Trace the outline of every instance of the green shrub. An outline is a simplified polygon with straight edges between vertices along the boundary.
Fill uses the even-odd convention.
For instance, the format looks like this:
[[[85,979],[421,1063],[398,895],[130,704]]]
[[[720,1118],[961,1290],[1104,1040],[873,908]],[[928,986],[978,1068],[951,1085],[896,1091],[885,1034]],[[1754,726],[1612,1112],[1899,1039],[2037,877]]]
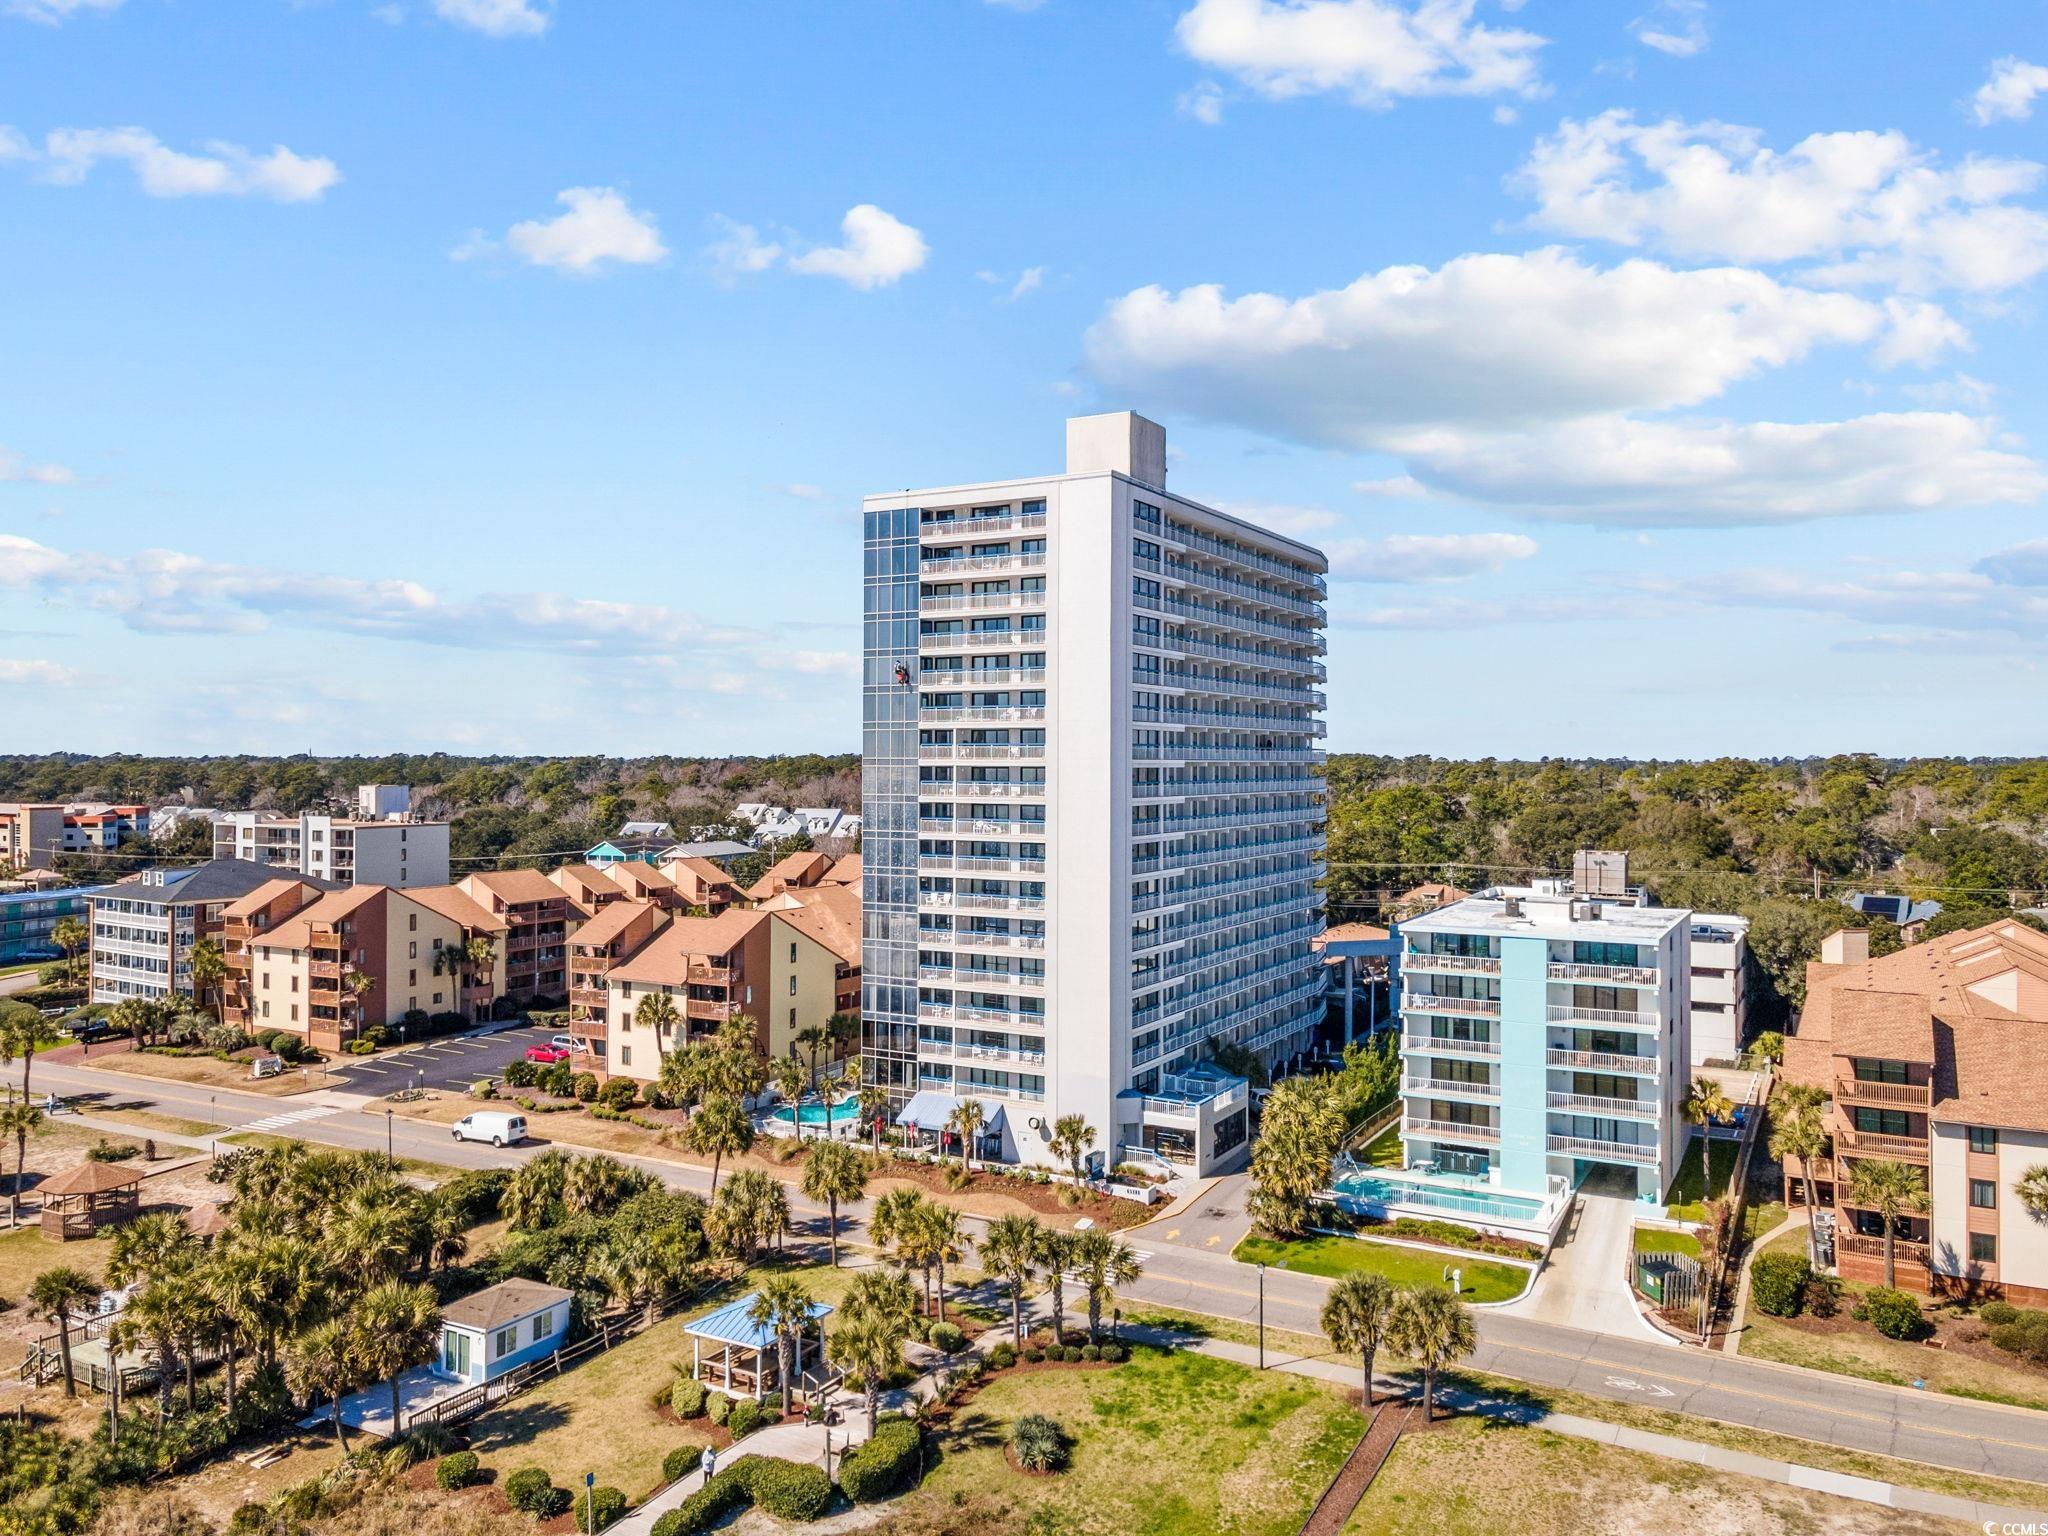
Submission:
[[[1129,1351],[1125,1346],[1119,1343],[1112,1342],[1101,1346],[1101,1360],[1112,1363],[1121,1363],[1129,1357]]]
[[[695,1471],[702,1463],[703,1447],[692,1444],[677,1447],[668,1453],[663,1459],[663,1474],[665,1482],[673,1483]]]
[[[577,1100],[587,1103],[596,1101],[599,1093],[599,1085],[596,1075],[586,1071],[574,1073],[571,1082],[571,1091]]]
[[[246,1503],[237,1507],[230,1518],[227,1528],[227,1536],[265,1536],[274,1528],[269,1510],[263,1505],[255,1503]]]
[[[2000,1300],[1995,1300],[1984,1303],[1979,1309],[1978,1317],[1988,1327],[1997,1327],[2017,1322],[2021,1315],[2020,1309],[2008,1302]]]
[[[476,1481],[479,1468],[478,1458],[474,1453],[464,1450],[442,1457],[436,1467],[436,1483],[441,1489],[451,1490],[469,1486]]]
[[[504,1490],[508,1503],[514,1508],[531,1513],[535,1511],[537,1502],[541,1495],[551,1487],[551,1479],[545,1469],[535,1466],[527,1466],[510,1473],[505,1482]]]
[[[2000,1349],[2037,1363],[2048,1364],[2048,1313],[2036,1311],[2021,1311],[2013,1321],[1994,1328],[1990,1334],[1991,1341]]]
[[[832,1500],[833,1488],[830,1478],[818,1466],[798,1463],[778,1458],[748,1457],[740,1464],[748,1470],[749,1487],[756,1504],[768,1513],[784,1520],[802,1522],[816,1520],[825,1513]]]
[[[1032,1364],[1042,1363],[1047,1357],[1046,1349],[1033,1345],[1026,1348],[1024,1355],[1025,1360]]]
[[[581,1532],[603,1529],[619,1519],[626,1512],[627,1500],[622,1491],[615,1487],[600,1485],[585,1492],[580,1492],[574,1496],[572,1507],[576,1529]]]
[[[742,1398],[734,1404],[727,1418],[726,1426],[733,1439],[737,1440],[757,1429],[770,1417],[769,1411],[752,1398]]]
[[[744,1469],[744,1461],[739,1465],[720,1471],[704,1486],[663,1517],[655,1526],[655,1536],[698,1536],[750,1502],[749,1475]]]
[[[993,1346],[987,1353],[987,1360],[990,1368],[994,1370],[1005,1370],[1015,1365],[1018,1356],[1012,1344],[1005,1342]]]
[[[1802,1298],[1804,1311],[1817,1318],[1832,1318],[1839,1313],[1843,1286],[1837,1277],[1820,1271],[1810,1272]]]
[[[554,1518],[566,1512],[571,1508],[573,1500],[570,1490],[551,1485],[535,1496],[532,1512],[536,1519],[543,1521]]]
[[[952,1322],[940,1320],[933,1323],[928,1333],[928,1342],[935,1348],[948,1355],[956,1354],[964,1347],[965,1339],[962,1330]]]
[[[87,1149],[86,1156],[89,1161],[100,1163],[113,1163],[132,1159],[139,1154],[140,1148],[133,1146],[122,1146],[102,1138]]]
[[[1065,1363],[1072,1364],[1080,1363],[1084,1357],[1082,1348],[1077,1346],[1069,1345],[1063,1348],[1061,1355]]]
[[[536,1064],[520,1059],[515,1059],[506,1065],[502,1075],[505,1086],[512,1088],[523,1088],[532,1086],[536,1082],[537,1070]]]
[[[597,1097],[606,1107],[619,1111],[629,1109],[636,1103],[638,1095],[638,1085],[633,1079],[622,1077],[613,1077],[604,1083],[598,1091]]]
[[[843,1457],[840,1467],[840,1484],[847,1497],[857,1503],[870,1503],[885,1499],[901,1491],[917,1476],[921,1457],[920,1433],[916,1425],[899,1417],[886,1417],[878,1422],[875,1434]]]
[[[733,1399],[722,1393],[713,1392],[708,1395],[704,1407],[705,1416],[713,1426],[724,1426],[734,1406]]]
[[[1896,1340],[1914,1340],[1922,1337],[1930,1330],[1923,1315],[1919,1301],[1908,1293],[1894,1289],[1876,1288],[1866,1294],[1860,1310],[1864,1318],[1880,1333]]]
[[[566,1062],[557,1062],[539,1071],[536,1077],[536,1085],[552,1096],[564,1098],[572,1097],[575,1074]]]
[[[1770,1316],[1795,1317],[1801,1308],[1811,1268],[1803,1254],[1764,1254],[1755,1261],[1752,1269],[1751,1296],[1759,1311]]]
[[[1063,1469],[1068,1462],[1069,1448],[1066,1433],[1056,1421],[1043,1414],[1030,1413],[1022,1416],[1013,1428],[1011,1446],[1019,1465],[1031,1471],[1051,1472]]]
[[[1081,1359],[1085,1362],[1098,1362],[1101,1358],[1101,1352],[1100,1347],[1094,1344],[1089,1344],[1081,1347]]]
[[[684,1536],[683,1515],[681,1508],[667,1511],[658,1517],[651,1528],[650,1536]]]
[[[677,1379],[670,1393],[670,1406],[678,1418],[689,1419],[702,1415],[706,1410],[707,1390],[702,1382],[688,1377]]]

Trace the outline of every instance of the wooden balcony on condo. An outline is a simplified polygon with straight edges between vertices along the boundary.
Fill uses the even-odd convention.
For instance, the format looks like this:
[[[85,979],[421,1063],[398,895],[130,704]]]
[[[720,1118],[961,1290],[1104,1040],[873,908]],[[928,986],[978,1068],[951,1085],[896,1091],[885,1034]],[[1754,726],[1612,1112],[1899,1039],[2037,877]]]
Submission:
[[[1926,1164],[1930,1161],[1929,1142],[1925,1136],[1905,1136],[1859,1131],[1845,1121],[1832,1127],[1837,1153],[1852,1158],[1868,1158]]]
[[[1847,1075],[1838,1075],[1833,1086],[1833,1096],[1838,1104],[1902,1109],[1920,1113],[1929,1112],[1932,1101],[1932,1087],[1930,1083],[1897,1083],[1866,1080]]]

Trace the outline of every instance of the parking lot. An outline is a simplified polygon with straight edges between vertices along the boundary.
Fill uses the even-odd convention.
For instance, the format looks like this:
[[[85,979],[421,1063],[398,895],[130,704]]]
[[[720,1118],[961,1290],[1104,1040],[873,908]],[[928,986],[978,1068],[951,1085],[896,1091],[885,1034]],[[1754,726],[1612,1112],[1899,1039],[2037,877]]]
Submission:
[[[528,1046],[547,1041],[556,1030],[531,1024],[484,1036],[453,1036],[411,1049],[365,1060],[337,1059],[332,1066],[332,1077],[351,1091],[380,1095],[411,1087],[462,1091],[477,1079],[500,1073],[508,1063],[523,1056]]]

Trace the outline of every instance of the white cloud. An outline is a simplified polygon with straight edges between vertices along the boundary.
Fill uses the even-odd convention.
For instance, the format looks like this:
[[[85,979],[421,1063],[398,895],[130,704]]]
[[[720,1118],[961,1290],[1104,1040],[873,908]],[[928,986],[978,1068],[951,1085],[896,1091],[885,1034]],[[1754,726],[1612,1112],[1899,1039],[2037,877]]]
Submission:
[[[1351,489],[1355,492],[1368,497],[1418,499],[1430,495],[1429,489],[1411,475],[1401,475],[1374,480],[1353,482]]]
[[[1640,44],[1673,57],[1691,57],[1705,50],[1709,41],[1705,24],[1706,0],[1660,0],[1650,11],[1628,23],[1628,31]]]
[[[1468,255],[1437,268],[1393,267],[1297,300],[1260,292],[1231,299],[1217,286],[1139,289],[1113,301],[1085,340],[1088,365],[1098,378],[1128,396],[1319,446],[1401,452],[1447,430],[1513,430],[1603,413],[1692,406],[1749,377],[1800,359],[1816,346],[1883,341],[1891,321],[1884,307],[1854,296],[1783,285],[1760,273],[1730,268],[1684,271],[1641,260],[1602,270],[1560,250],[1519,255]]]
[[[763,239],[755,227],[714,213],[711,222],[720,237],[704,248],[703,253],[720,281],[730,283],[739,277],[763,271],[781,259],[785,251],[781,244]]]
[[[124,0],[7,0],[3,8],[6,14],[50,25],[59,24],[77,14],[89,11],[110,11],[118,8]]]
[[[262,155],[220,140],[207,143],[203,154],[174,151],[139,126],[104,129],[57,129],[48,134],[39,153],[16,134],[0,147],[0,159],[22,159],[40,166],[43,179],[58,186],[82,183],[98,163],[110,160],[128,163],[143,191],[153,197],[222,196],[261,197],[280,202],[315,201],[342,178],[332,160],[303,156],[281,145]]]
[[[1977,573],[2005,585],[2048,588],[2048,540],[2035,540],[2019,544],[1980,559],[1972,568]]]
[[[1960,407],[1973,410],[1983,410],[1989,407],[1995,394],[1993,385],[1959,371],[1950,379],[1903,386],[1903,393],[1920,405],[1934,407]]]
[[[372,8],[369,14],[372,18],[391,26],[399,26],[404,24],[406,17],[403,7],[397,4],[382,4]]]
[[[1538,543],[1526,536],[1504,532],[1449,535],[1393,535],[1381,540],[1354,538],[1334,541],[1327,546],[1332,576],[1349,581],[1398,584],[1450,580],[1502,569],[1510,563],[1530,559],[1538,553]]]
[[[1220,510],[1250,522],[1259,527],[1291,537],[1302,538],[1339,526],[1341,521],[1337,514],[1325,509],[1265,502],[1225,501],[1216,504]]]
[[[2030,63],[2015,56],[2009,56],[1996,61],[1986,82],[1972,97],[1972,111],[1977,123],[1986,126],[2001,120],[2027,121],[2032,115],[2034,98],[2048,92],[2048,66]]]
[[[73,483],[75,477],[71,470],[61,465],[30,463],[17,453],[0,445],[0,483],[8,482],[47,485],[65,485]]]
[[[72,668],[45,660],[35,660],[0,658],[0,685],[70,687],[81,681],[81,674]]]
[[[567,210],[550,221],[521,221],[508,230],[504,244],[517,255],[533,264],[579,274],[594,274],[613,262],[639,266],[658,262],[667,255],[653,215],[632,209],[618,191],[609,187],[573,187],[560,192],[556,198]],[[472,252],[469,246],[456,251],[459,260]]]
[[[823,500],[827,494],[823,488],[815,484],[803,482],[790,482],[769,487],[784,495],[804,500]]]
[[[545,31],[550,21],[553,0],[481,0],[434,0],[435,12],[444,19],[493,37],[537,36]]]
[[[1401,97],[1540,93],[1536,55],[1546,40],[1524,30],[1488,27],[1473,20],[1473,0],[1198,0],[1178,21],[1175,34],[1182,49],[1198,62],[1230,73],[1268,97],[1285,98],[1314,93],[1341,92],[1360,105],[1384,107]]]
[[[876,206],[864,203],[851,208],[842,219],[843,246],[811,249],[789,259],[788,268],[801,274],[834,277],[864,291],[892,284],[924,266],[929,249],[920,232]]]
[[[1812,274],[1828,281],[1885,283],[1919,291],[1945,287],[1985,292],[2024,283],[2048,266],[2048,214],[2013,202],[2039,186],[2044,168],[2032,162],[1973,158],[1947,170],[1898,131],[1813,133],[1782,153],[1765,147],[1757,130],[1718,123],[1640,122],[1619,109],[1583,122],[1567,120],[1538,143],[1511,183],[1536,201],[1531,223],[1557,233],[1661,250],[1684,257],[1753,263],[1826,262]]]
[[[1035,266],[1024,269],[1012,285],[1007,296],[1009,300],[1013,302],[1041,288],[1046,270],[1045,266]]]
[[[1177,109],[1180,113],[1208,126],[1220,125],[1223,117],[1223,92],[1214,82],[1203,81],[1181,93],[1176,102]]]
[[[1957,413],[1907,412],[1815,423],[1648,422],[1614,415],[1559,424],[1540,432],[1493,435],[1447,433],[1410,453],[1410,464],[1421,479],[1440,490],[1541,518],[1630,527],[1731,527],[1890,512],[1922,512],[1997,504],[2029,505],[2048,492],[2048,472],[2025,456],[1993,447],[1990,422]]]

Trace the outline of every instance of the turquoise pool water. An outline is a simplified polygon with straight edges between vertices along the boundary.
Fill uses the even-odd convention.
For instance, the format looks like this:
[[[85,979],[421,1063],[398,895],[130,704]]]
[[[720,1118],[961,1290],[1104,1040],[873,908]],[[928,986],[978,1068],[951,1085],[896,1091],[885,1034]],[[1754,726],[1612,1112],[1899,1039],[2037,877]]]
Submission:
[[[786,1105],[779,1107],[772,1112],[772,1118],[787,1124],[795,1123],[804,1126],[839,1125],[854,1121],[859,1114],[858,1104],[850,1100],[828,1107],[821,1102],[807,1101],[793,1107]]]
[[[1431,1184],[1392,1179],[1364,1171],[1341,1175],[1332,1185],[1340,1206],[1366,1214],[1380,1215],[1391,1204],[1529,1224],[1539,1224],[1546,1206],[1541,1199],[1476,1189],[1469,1192]]]

